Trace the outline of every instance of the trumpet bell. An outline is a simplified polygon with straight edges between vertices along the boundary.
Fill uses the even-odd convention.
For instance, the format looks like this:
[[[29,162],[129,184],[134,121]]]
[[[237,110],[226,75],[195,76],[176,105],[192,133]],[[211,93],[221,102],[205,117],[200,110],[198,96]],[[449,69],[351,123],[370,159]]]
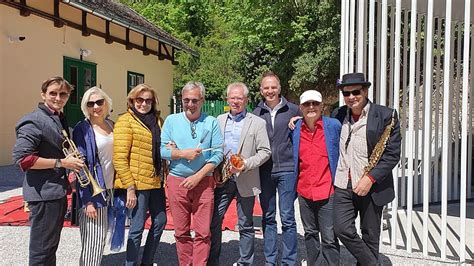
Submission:
[[[102,188],[101,188],[97,182],[93,177],[91,180],[90,178],[90,182],[92,189],[92,196],[96,196],[96,195],[100,194],[106,190]]]

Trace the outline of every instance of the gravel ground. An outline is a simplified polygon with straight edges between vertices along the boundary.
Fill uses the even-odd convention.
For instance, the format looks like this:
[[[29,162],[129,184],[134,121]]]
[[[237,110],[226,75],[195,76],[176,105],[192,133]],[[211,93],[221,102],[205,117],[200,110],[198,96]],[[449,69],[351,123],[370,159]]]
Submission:
[[[29,227],[0,226],[0,265],[27,265],[29,233]],[[387,245],[381,244],[381,264],[386,265],[436,265],[457,264],[457,262],[449,260],[445,261],[441,261],[438,257],[432,257],[424,258],[421,253],[417,252],[411,254],[401,249],[393,250]],[[80,253],[80,237],[78,228],[64,228],[62,232],[61,241],[57,253],[57,265],[78,265],[78,260]],[[21,183],[23,180],[22,175],[17,168],[10,166],[0,166],[0,202],[12,196],[21,194]],[[173,231],[164,231],[160,245],[155,256],[155,265],[177,265],[177,259],[176,250],[174,242]],[[237,261],[239,257],[238,248],[238,232],[226,231],[223,234],[222,252],[220,259],[221,265],[231,265]],[[122,265],[125,260],[125,253],[124,249],[117,253],[111,253],[108,246],[106,250],[102,265]],[[306,265],[306,258],[301,220],[297,218],[298,242],[298,261],[300,265]],[[261,234],[257,233],[255,244],[255,265],[264,265],[263,248],[263,239]],[[349,252],[342,245],[341,250],[341,265],[355,265],[355,260]],[[296,216],[299,217],[299,209],[296,202],[295,206]],[[145,230],[143,240],[146,239],[147,230]]]
[[[29,227],[14,227],[4,226],[0,228],[0,256],[1,258],[0,265],[27,265]],[[389,246],[381,245],[381,261],[383,265],[437,265],[456,264],[456,261],[442,261],[437,258],[423,258],[422,253],[414,253],[410,254],[402,250],[392,250]],[[57,254],[57,265],[77,265],[80,252],[80,237],[78,228],[63,228],[61,240]],[[173,231],[165,231],[161,239],[161,243],[155,256],[155,265],[177,265],[177,258],[173,235]],[[229,231],[223,232],[223,244],[221,258],[221,265],[231,265],[238,260],[238,233]],[[103,265],[122,265],[125,260],[125,253],[124,249],[117,253],[110,253],[108,247],[106,247],[106,254],[103,259]],[[263,240],[261,235],[258,235],[255,244],[255,265],[264,265],[263,250]],[[300,265],[306,265],[303,237],[299,234],[298,243],[298,260]],[[341,247],[341,265],[355,265],[355,260],[344,247]],[[146,229],[143,239],[145,239],[147,231]]]

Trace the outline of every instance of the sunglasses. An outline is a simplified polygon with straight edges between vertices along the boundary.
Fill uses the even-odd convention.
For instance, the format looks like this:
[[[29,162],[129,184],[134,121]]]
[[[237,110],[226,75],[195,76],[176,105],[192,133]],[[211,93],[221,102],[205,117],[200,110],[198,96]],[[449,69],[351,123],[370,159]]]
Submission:
[[[310,107],[311,105],[316,107],[320,105],[322,103],[315,101],[309,101],[311,102],[306,102],[302,104],[304,107]]]
[[[359,88],[358,90],[346,91],[341,91],[344,97],[349,97],[351,93],[353,96],[357,96],[361,94],[361,90]]]
[[[182,100],[184,104],[187,104],[191,102],[193,104],[197,104],[202,98],[197,99],[193,99],[186,98],[182,99]]]
[[[59,95],[61,99],[66,99],[68,98],[70,94],[66,92],[56,93],[58,92],[52,91],[47,94],[47,95],[52,98],[57,98],[58,94]]]
[[[91,108],[95,106],[97,103],[97,106],[101,106],[104,105],[105,99],[99,99],[101,100],[93,101],[88,101],[87,103],[87,107]]]
[[[143,104],[144,101],[147,104],[145,105],[150,105],[155,101],[151,98],[148,98],[146,99],[139,97],[138,96],[135,100],[139,105]]]

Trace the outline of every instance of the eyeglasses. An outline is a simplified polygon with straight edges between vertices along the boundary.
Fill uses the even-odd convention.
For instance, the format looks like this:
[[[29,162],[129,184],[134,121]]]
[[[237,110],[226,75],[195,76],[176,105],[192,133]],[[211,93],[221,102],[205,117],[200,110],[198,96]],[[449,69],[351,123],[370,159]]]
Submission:
[[[150,105],[155,101],[151,98],[149,98],[145,99],[141,97],[136,97],[138,98],[135,98],[136,103],[140,105],[143,104],[144,101],[146,104],[146,105]]]
[[[196,122],[192,122],[190,123],[191,131],[191,135],[193,139],[196,139],[197,135],[196,130]]]
[[[307,102],[304,102],[302,105],[307,108],[308,107],[312,106],[316,107],[320,105],[322,103],[315,101],[311,101]]]
[[[102,106],[104,104],[105,100],[106,99],[99,99],[101,100],[93,101],[88,101],[87,103],[87,107],[91,108],[95,106],[97,103],[97,106]]]
[[[59,95],[61,99],[66,99],[68,98],[70,94],[66,92],[62,92],[58,94],[56,91],[50,91],[47,95],[52,98],[56,98]]]
[[[355,90],[349,91],[342,91],[343,96],[345,97],[349,97],[351,93],[353,96],[357,96],[361,94],[361,90],[359,89]]]
[[[246,99],[245,98],[237,97],[231,97],[226,99],[236,102],[242,102]]]
[[[187,104],[191,102],[193,104],[197,104],[202,98],[197,99],[193,99],[186,98],[182,99],[182,100],[184,104]]]

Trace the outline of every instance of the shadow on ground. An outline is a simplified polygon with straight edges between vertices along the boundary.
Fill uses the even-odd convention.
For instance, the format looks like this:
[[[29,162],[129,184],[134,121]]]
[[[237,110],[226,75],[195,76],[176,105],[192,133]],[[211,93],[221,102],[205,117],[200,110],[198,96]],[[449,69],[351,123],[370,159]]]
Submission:
[[[175,243],[170,244],[161,242],[155,255],[154,263],[157,265],[178,265],[178,261]],[[237,262],[239,258],[239,240],[231,240],[222,243],[222,246],[220,260],[220,265],[225,266],[230,266]],[[123,265],[126,259],[126,254],[124,250],[123,252],[113,253],[104,256],[102,262],[103,265]],[[256,237],[255,242],[254,265],[264,265],[265,260],[263,253],[263,239],[257,238]],[[341,246],[340,265],[356,265],[356,260],[344,246]],[[298,265],[306,265],[306,251],[304,248],[304,238],[302,235],[298,235]],[[380,261],[381,265],[392,265],[390,258],[380,253]],[[279,260],[281,263],[281,249],[282,251],[281,235],[279,235],[280,240],[279,243]],[[140,251],[140,258],[143,252],[143,245]]]

